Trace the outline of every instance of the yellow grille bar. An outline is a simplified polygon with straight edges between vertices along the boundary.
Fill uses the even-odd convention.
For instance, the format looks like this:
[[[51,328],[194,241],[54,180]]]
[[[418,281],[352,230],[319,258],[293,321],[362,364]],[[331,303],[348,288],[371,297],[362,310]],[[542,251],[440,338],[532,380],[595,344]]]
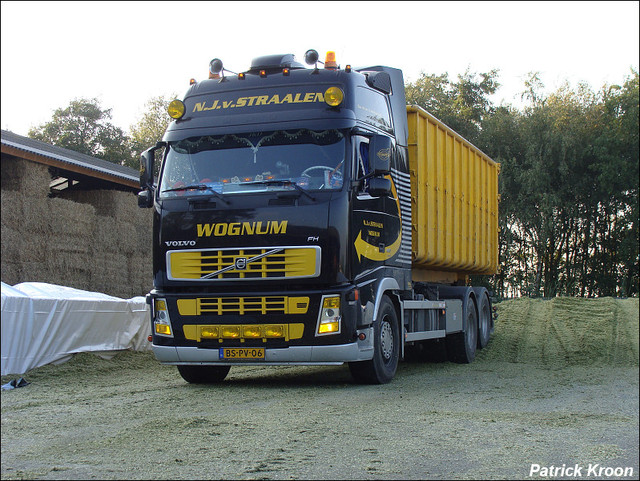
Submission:
[[[283,314],[305,314],[309,306],[309,297],[270,296],[268,297],[229,297],[207,298],[183,299],[177,300],[178,311],[181,316],[191,316],[207,314],[215,314],[219,315],[230,314],[241,314],[255,313],[266,314],[276,313]]]
[[[314,277],[319,275],[320,257],[320,248],[315,246],[299,248],[258,248],[207,250],[191,250],[169,251],[167,257],[168,274],[170,279],[175,280],[183,279],[196,280],[224,280],[269,278],[267,279]]]
[[[304,330],[304,324],[300,323],[293,323],[291,324],[270,324],[216,325],[183,325],[183,331],[186,339],[200,342],[203,340],[218,340],[221,344],[225,340],[239,340],[243,342],[247,339],[261,339],[266,343],[268,339],[279,339],[287,341],[302,338]]]

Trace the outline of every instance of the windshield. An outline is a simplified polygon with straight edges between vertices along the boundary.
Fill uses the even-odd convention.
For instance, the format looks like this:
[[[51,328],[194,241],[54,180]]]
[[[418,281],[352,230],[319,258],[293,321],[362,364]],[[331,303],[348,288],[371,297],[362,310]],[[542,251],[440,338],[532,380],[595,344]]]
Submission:
[[[164,198],[185,195],[209,195],[214,192],[219,194],[261,192],[275,190],[313,190],[342,189],[346,147],[344,134],[337,130],[316,131],[302,129],[295,130],[196,137],[169,143],[169,148],[164,164],[159,194]]]

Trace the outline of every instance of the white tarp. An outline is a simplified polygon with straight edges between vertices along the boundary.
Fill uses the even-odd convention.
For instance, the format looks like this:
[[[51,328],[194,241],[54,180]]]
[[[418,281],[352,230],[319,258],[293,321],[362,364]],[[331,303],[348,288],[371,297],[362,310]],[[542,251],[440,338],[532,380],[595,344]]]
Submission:
[[[146,350],[151,348],[147,338],[150,333],[149,308],[143,296],[127,300],[103,294],[50,284],[33,282],[10,286],[1,282],[1,374],[22,374],[34,368],[51,363],[58,363],[70,359],[72,354],[80,352],[93,352],[107,356],[119,350]]]

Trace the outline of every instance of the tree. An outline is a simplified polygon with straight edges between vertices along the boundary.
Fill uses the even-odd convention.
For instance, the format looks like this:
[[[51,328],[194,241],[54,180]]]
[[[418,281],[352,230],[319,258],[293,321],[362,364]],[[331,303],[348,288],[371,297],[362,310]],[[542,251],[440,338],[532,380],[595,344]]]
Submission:
[[[165,131],[172,120],[167,113],[167,108],[172,99],[176,99],[176,94],[172,94],[167,97],[163,96],[152,97],[144,104],[144,112],[138,122],[130,127],[131,135],[131,147],[137,157],[148,148],[154,146],[157,142],[161,141]],[[161,163],[157,160],[162,158],[164,154],[164,148],[160,148],[155,153],[156,161],[154,165],[154,173],[157,178]]]
[[[493,105],[488,96],[495,93],[500,85],[497,81],[498,70],[494,69],[489,72],[477,74],[470,72],[468,68],[463,75],[458,75],[458,79],[455,83],[450,81],[447,73],[437,75],[421,73],[420,77],[413,83],[408,83],[405,87],[407,103],[417,105],[423,108],[457,132],[472,142],[476,141],[480,133],[482,120],[493,111]]]
[[[501,107],[483,118],[478,145],[502,165],[500,176],[501,203],[500,208],[500,253],[503,270],[494,280],[497,293],[508,292],[535,296],[576,295],[584,296],[633,295],[638,292],[638,130],[638,72],[634,73],[622,86],[606,86],[599,92],[593,92],[585,83],[572,90],[567,83],[548,96],[541,95],[542,81],[534,72],[526,83],[524,96],[530,103],[521,112],[505,107]]]
[[[161,141],[165,131],[172,120],[167,113],[167,108],[171,100],[175,99],[176,95],[174,94],[167,97],[163,96],[159,96],[151,98],[145,103],[143,115],[138,122],[130,127],[132,148],[138,155],[148,148],[154,146],[157,142]]]
[[[111,118],[111,109],[102,109],[97,98],[85,99],[73,99],[68,107],[56,109],[53,115],[52,120],[40,126],[29,130],[28,135],[31,138],[106,160],[117,164],[137,167],[128,139],[123,130],[109,122]]]

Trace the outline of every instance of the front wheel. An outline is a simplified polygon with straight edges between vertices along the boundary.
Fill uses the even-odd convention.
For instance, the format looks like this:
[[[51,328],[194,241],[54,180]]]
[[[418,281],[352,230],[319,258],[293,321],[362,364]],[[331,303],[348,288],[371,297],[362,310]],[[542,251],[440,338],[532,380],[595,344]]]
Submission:
[[[372,360],[348,363],[352,375],[357,382],[371,384],[382,384],[390,382],[394,376],[398,365],[400,344],[398,316],[395,307],[388,297],[384,296],[381,302],[377,320],[374,326],[374,352]]]
[[[209,365],[202,366],[178,365],[177,367],[180,374],[185,381],[195,384],[215,384],[223,381],[229,372],[231,366],[207,366]]]

